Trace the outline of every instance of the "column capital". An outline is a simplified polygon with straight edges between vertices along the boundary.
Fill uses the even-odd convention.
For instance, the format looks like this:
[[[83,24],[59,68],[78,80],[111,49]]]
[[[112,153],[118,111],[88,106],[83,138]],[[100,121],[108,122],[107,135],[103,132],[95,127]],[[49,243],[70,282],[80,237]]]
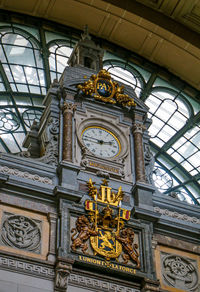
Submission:
[[[73,103],[70,103],[65,101],[62,108],[63,114],[65,114],[65,112],[69,112],[73,114],[76,109],[76,107],[77,105]]]
[[[134,123],[133,126],[133,134],[139,133],[143,134],[146,129],[145,125],[140,123]]]

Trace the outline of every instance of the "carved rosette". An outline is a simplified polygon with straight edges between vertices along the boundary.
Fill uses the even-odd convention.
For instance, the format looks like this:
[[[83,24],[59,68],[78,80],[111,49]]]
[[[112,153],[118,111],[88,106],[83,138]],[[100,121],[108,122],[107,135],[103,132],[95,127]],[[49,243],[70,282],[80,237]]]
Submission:
[[[133,126],[134,143],[135,161],[136,179],[137,183],[138,182],[146,183],[145,164],[144,158],[143,139],[143,132],[145,131],[145,127],[144,125],[139,123],[135,123]]]
[[[2,230],[1,239],[4,244],[10,246],[14,248],[23,249],[29,251],[36,252],[40,252],[41,238],[41,233],[40,229],[35,221],[31,220],[31,219],[21,215],[10,215],[12,216],[7,216],[4,220],[2,226]]]
[[[74,104],[65,102],[63,106],[63,160],[66,160],[72,162],[72,124],[73,114],[76,108],[76,105]]]

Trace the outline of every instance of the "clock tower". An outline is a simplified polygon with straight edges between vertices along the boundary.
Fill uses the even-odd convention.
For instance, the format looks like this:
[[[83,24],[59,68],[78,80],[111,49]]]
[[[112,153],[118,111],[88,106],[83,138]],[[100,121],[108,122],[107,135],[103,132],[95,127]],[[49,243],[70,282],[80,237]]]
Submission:
[[[34,123],[24,142],[27,151],[16,154],[1,153],[0,160],[0,291],[19,292],[25,291],[38,292],[100,292],[104,291],[127,292],[182,292],[186,291],[199,292],[199,266],[200,261],[199,238],[199,206],[188,204],[173,197],[162,194],[153,186],[153,161],[149,143],[148,129],[151,123],[147,116],[148,108],[137,96],[133,88],[118,81],[106,70],[102,67],[103,51],[91,38],[86,27],[81,39],[75,47],[60,80],[54,80],[44,100],[44,110],[40,121]]]
[[[148,129],[150,121],[147,117],[148,108],[139,100],[131,87],[114,80],[109,72],[102,68],[103,51],[99,46],[93,43],[86,27],[82,38],[75,47],[59,82],[55,80],[44,101],[45,109],[39,126],[35,127],[26,140],[26,145],[32,153],[36,146],[42,154],[39,160],[57,168],[58,180],[54,193],[58,208],[59,219],[57,229],[58,236],[55,259],[56,263],[55,291],[88,291],[88,287],[91,291],[104,291],[104,285],[109,292],[115,286],[119,290],[136,292],[141,291],[159,291],[159,283],[156,279],[153,264],[151,241],[152,235],[152,214],[153,210],[152,195],[154,188],[151,183],[151,170]],[[33,138],[37,137],[37,143],[33,143]]]

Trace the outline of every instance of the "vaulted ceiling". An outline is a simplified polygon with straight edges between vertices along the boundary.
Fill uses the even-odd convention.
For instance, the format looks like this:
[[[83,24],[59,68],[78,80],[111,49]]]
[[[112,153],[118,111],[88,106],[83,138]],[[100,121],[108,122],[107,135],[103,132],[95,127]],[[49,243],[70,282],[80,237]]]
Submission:
[[[149,60],[164,67],[187,82],[195,88],[200,89],[200,39],[199,35],[200,29],[200,0],[139,0],[135,1],[131,0],[111,0],[107,1],[95,0],[31,0],[27,1],[5,0],[0,0],[0,7],[2,9],[17,12],[50,20],[77,28],[82,30],[85,24],[88,24],[91,33],[135,52]]]

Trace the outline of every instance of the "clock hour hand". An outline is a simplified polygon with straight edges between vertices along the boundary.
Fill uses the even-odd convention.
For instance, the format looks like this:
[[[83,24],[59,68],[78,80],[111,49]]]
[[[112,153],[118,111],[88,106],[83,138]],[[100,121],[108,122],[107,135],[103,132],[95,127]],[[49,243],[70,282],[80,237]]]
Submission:
[[[100,141],[100,144],[102,144],[106,145],[104,144],[108,145],[112,145],[114,143],[112,141],[106,142],[108,141]]]

